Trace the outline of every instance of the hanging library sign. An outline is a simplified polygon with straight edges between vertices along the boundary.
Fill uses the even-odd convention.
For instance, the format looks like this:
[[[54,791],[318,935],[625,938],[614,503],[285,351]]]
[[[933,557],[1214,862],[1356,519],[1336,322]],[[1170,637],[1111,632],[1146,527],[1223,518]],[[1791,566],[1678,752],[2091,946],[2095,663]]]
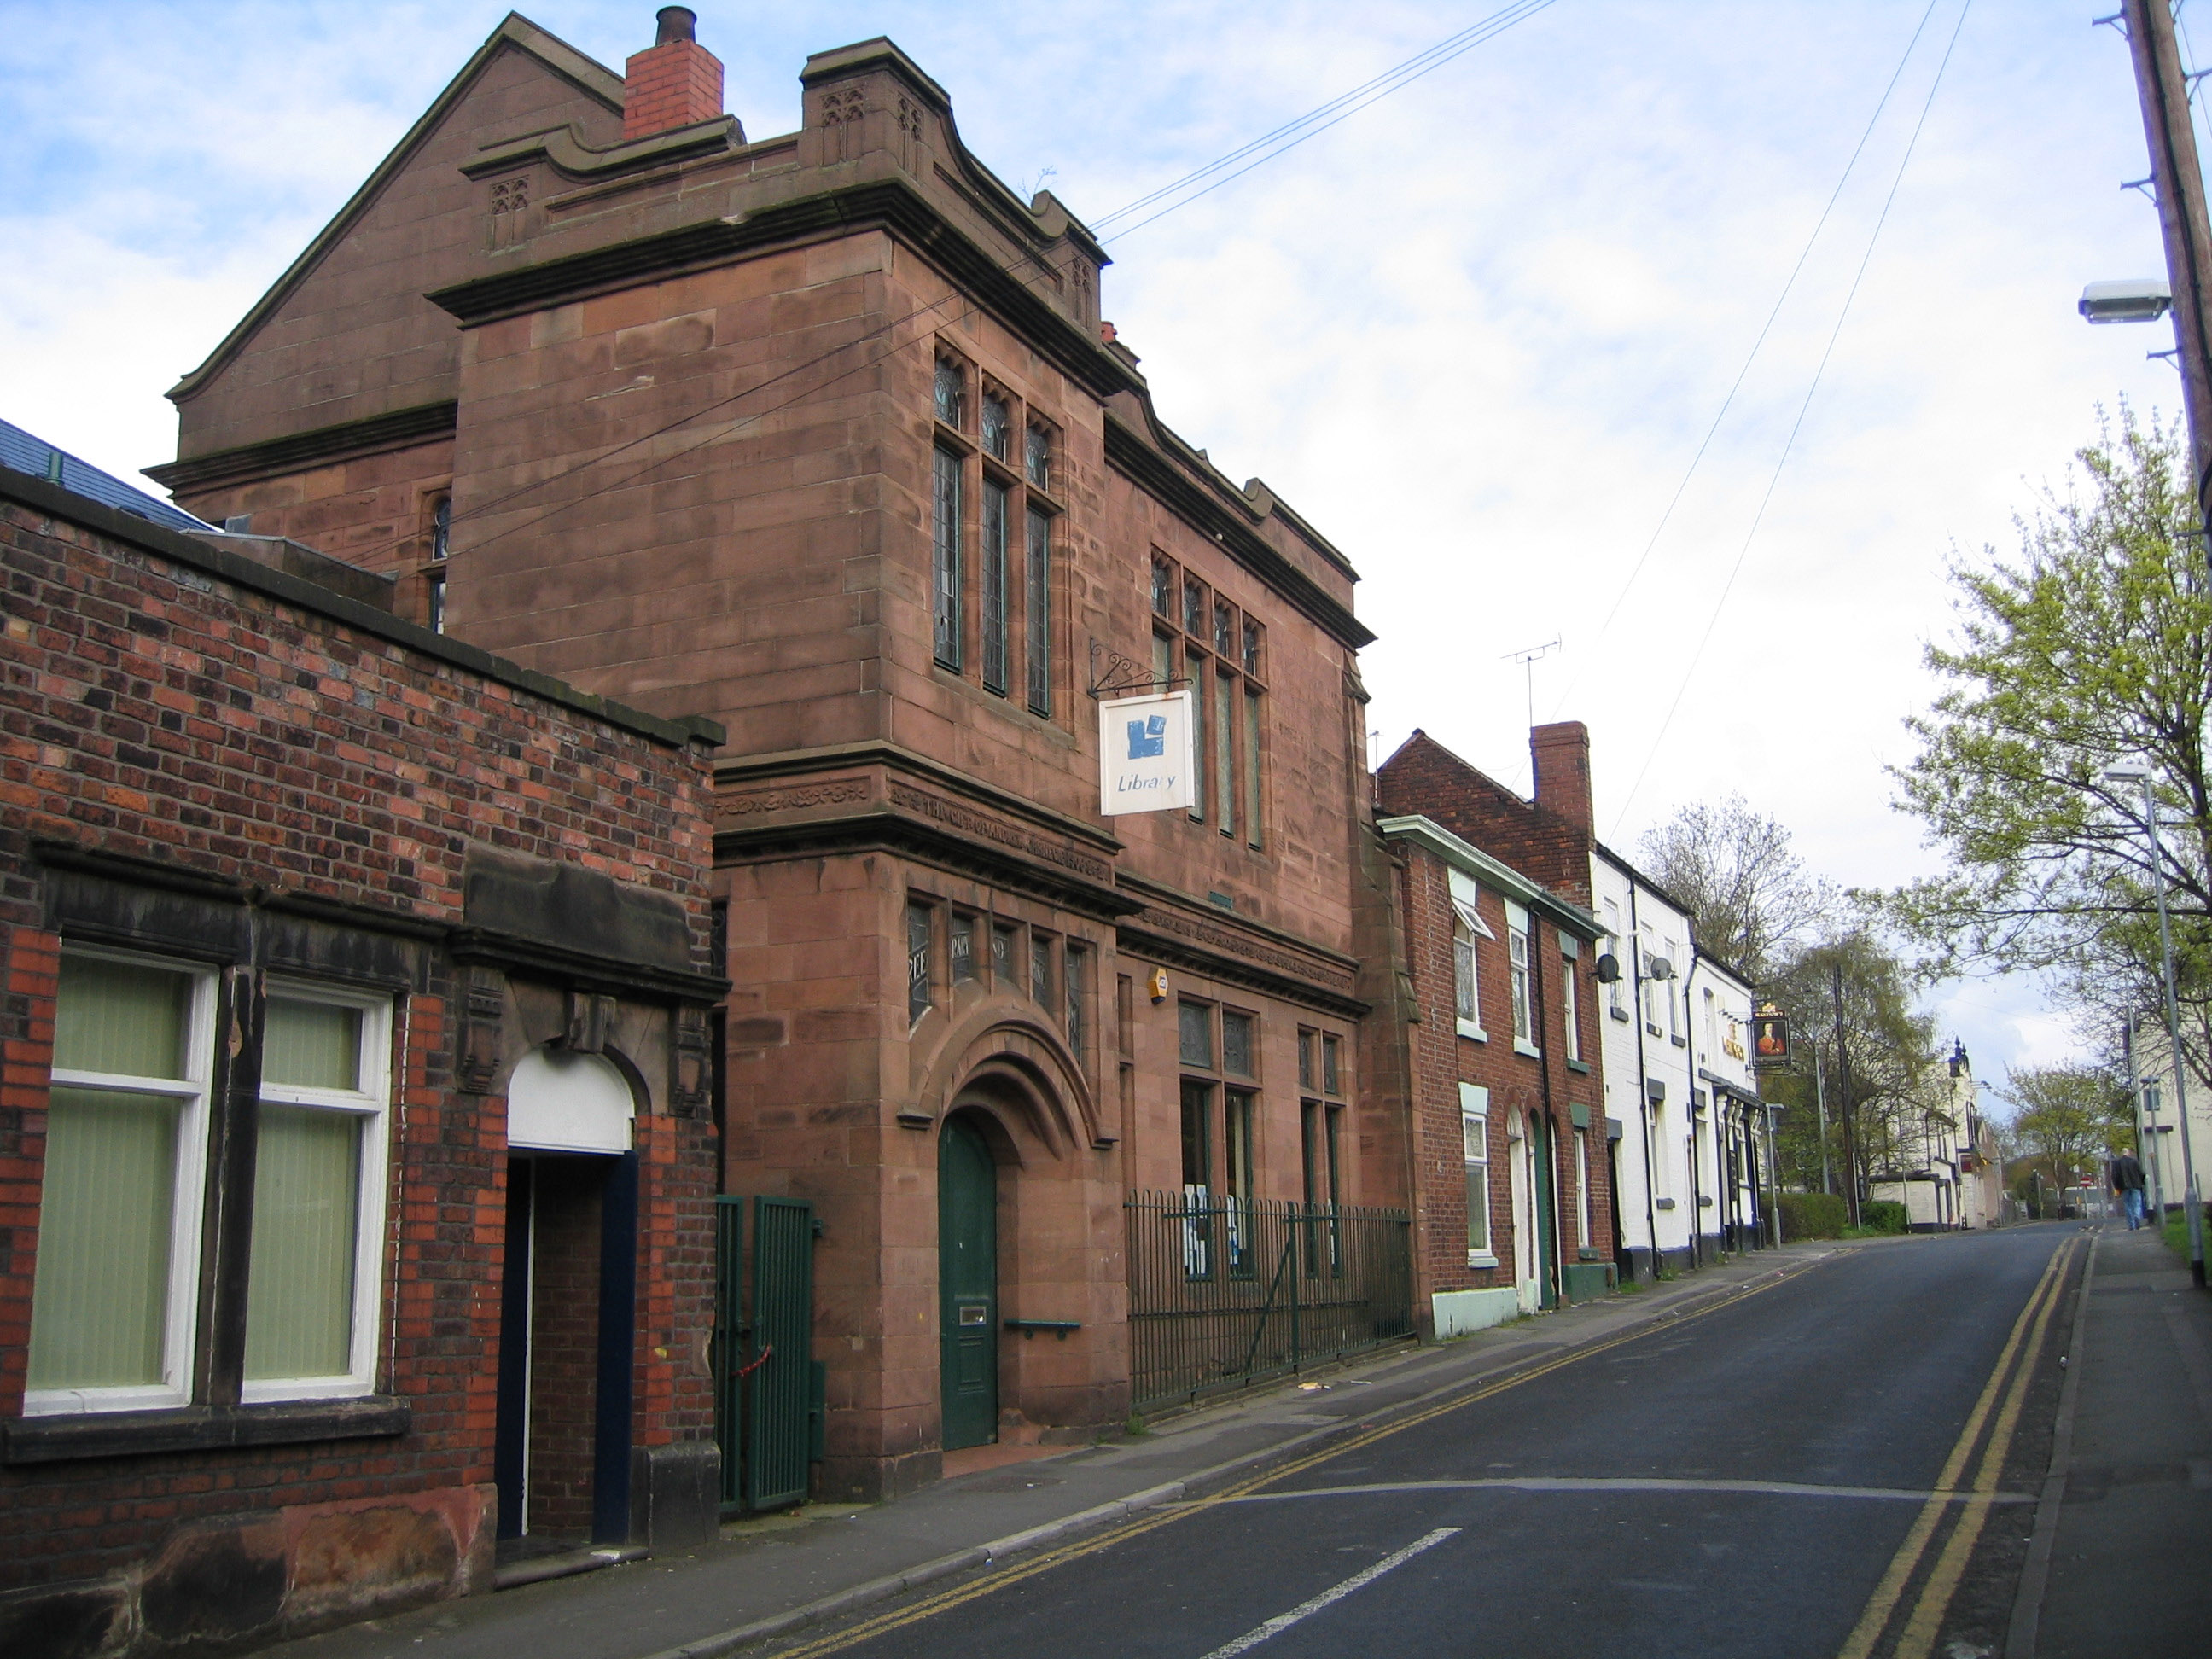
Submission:
[[[1193,783],[1195,763],[1193,694],[1188,690],[1101,702],[1099,705],[1102,810],[1107,816],[1188,807],[1194,804]]]

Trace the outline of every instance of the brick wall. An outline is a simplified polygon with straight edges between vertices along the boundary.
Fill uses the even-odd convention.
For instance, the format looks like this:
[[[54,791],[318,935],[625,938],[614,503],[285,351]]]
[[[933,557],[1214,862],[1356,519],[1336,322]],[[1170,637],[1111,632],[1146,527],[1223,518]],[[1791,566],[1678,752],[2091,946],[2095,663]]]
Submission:
[[[46,917],[39,842],[235,884],[428,938],[463,920],[463,863],[472,844],[573,866],[680,899],[702,969],[708,937],[705,748],[679,729],[621,711],[299,584],[9,475],[0,482],[0,562],[4,562],[9,649],[0,678],[0,1420],[20,1414],[35,1256],[58,944]],[[490,1480],[504,1200],[504,1119],[499,1098],[457,1093],[453,969],[429,948],[421,985],[397,1007],[385,1310],[377,1385],[412,1407],[409,1431],[398,1437],[106,1457],[0,1468],[0,1589],[99,1574],[146,1555],[185,1522],[478,1486]],[[697,1437],[712,1425],[711,1386],[698,1340],[711,1319],[713,1141],[708,1124],[658,1115],[639,1120],[644,1224],[637,1358],[640,1443]]]

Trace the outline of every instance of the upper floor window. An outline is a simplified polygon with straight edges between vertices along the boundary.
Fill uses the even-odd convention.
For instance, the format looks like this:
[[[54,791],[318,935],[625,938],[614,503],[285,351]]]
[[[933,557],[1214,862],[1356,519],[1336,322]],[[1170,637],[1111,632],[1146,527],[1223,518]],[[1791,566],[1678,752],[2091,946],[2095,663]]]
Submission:
[[[966,408],[966,374],[963,365],[947,356],[940,356],[936,361],[934,377],[934,417],[945,425],[956,428],[964,428]]]
[[[1263,777],[1265,757],[1264,687],[1258,677],[1264,634],[1261,624],[1160,553],[1152,555],[1150,596],[1153,613],[1171,622],[1180,614],[1180,633],[1154,634],[1155,680],[1164,686],[1175,678],[1179,649],[1182,676],[1192,690],[1198,754],[1189,817],[1195,822],[1213,823],[1225,838],[1242,836],[1250,848],[1262,846]]]
[[[1526,909],[1508,902],[1509,965],[1514,1036],[1516,1049],[1534,1054],[1536,1049],[1532,993],[1529,923]]]
[[[1483,1041],[1488,1040],[1480,1023],[1478,941],[1496,938],[1480,914],[1480,888],[1472,878],[1455,871],[1449,876],[1454,929],[1453,959],[1455,1014],[1459,1035]]]
[[[1051,465],[1048,429],[1010,389],[980,378],[972,364],[942,345],[936,358],[933,393],[938,433],[933,451],[932,562],[933,657],[939,668],[978,678],[984,690],[1049,720],[1053,714],[1055,627],[1054,602],[1056,504],[1040,492]],[[979,389],[972,447],[966,436],[970,389]]]
[[[1563,1031],[1565,1056],[1570,1062],[1581,1063],[1584,1059],[1580,1026],[1579,952],[1567,948],[1572,941],[1561,934],[1562,1011]]]
[[[981,401],[981,439],[984,452],[1000,462],[1012,462],[1012,416],[1007,400],[1002,396],[987,392]]]
[[[1032,422],[1025,429],[1024,473],[1026,482],[1035,489],[1049,490],[1053,486],[1053,444],[1050,431],[1039,423]]]

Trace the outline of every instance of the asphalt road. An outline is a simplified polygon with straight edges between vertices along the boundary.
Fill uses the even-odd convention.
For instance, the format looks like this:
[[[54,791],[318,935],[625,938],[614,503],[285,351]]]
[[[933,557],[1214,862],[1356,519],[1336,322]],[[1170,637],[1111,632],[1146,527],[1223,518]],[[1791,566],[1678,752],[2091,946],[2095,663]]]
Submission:
[[[1162,1655],[1163,1659],[1319,1659],[1346,1655],[1816,1656],[1947,1653],[1961,1616],[1999,1613],[2034,1510],[2027,1502],[2055,1392],[2052,1315],[2080,1240],[2076,1229],[2041,1226],[1899,1242],[1863,1250],[1702,1316],[1583,1352],[1544,1373],[1347,1441],[1262,1480],[1093,1540],[774,1645],[783,1659],[836,1652],[864,1659],[1083,1659]]]

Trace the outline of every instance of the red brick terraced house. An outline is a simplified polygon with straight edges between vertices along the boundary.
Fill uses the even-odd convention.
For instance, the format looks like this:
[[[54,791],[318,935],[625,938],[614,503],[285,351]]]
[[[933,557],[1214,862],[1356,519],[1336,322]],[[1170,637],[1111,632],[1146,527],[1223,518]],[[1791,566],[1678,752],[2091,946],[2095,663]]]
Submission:
[[[994,1440],[1076,1441],[1139,1410],[1242,1380],[1253,1345],[1218,1354],[1163,1335],[1279,1285],[1300,1241],[1284,1206],[1338,1206],[1327,1252],[1297,1259],[1365,1341],[1404,1320],[1402,1218],[1349,1213],[1401,1188],[1398,1152],[1356,1117],[1364,1060],[1352,909],[1367,789],[1353,570],[1343,553],[1256,480],[1237,485],[1158,419],[1137,357],[1100,317],[1100,245],[1048,191],[1023,202],[962,144],[945,91],[887,40],[811,57],[799,131],[755,139],[721,105],[721,71],[684,8],[665,8],[657,41],[615,75],[517,16],[506,21],[289,271],[173,393],[182,422],[178,459],[153,471],[196,514],[294,538],[392,576],[416,616],[529,667],[667,717],[699,710],[730,731],[714,774],[714,894],[727,916],[725,1190],[806,1200],[819,1221],[813,1358],[828,1367],[823,1495],[873,1499],[937,1477],[948,1454]],[[1187,806],[1120,815],[1102,797],[1101,698],[1182,694],[1194,727]]]
[[[393,616],[391,582],[282,544],[192,537],[35,477],[0,469],[0,546],[9,650],[0,678],[0,1652],[20,1656],[222,1651],[493,1583],[495,1532],[526,1508],[540,1538],[641,1549],[712,1536],[717,1492],[712,1378],[697,1342],[711,1316],[714,1165],[708,1014],[726,989],[708,952],[709,763],[717,727],[628,709]]]
[[[1382,1133],[1402,1114],[1407,1186],[1413,1202],[1417,1308],[1431,1334],[1443,1338],[1607,1292],[1613,1285],[1613,1193],[1595,1012],[1598,923],[1582,902],[1537,880],[1493,846],[1540,858],[1551,826],[1539,805],[1517,799],[1418,730],[1377,774],[1382,848],[1368,977],[1379,1010],[1367,1081],[1376,1096],[1369,1114]]]

